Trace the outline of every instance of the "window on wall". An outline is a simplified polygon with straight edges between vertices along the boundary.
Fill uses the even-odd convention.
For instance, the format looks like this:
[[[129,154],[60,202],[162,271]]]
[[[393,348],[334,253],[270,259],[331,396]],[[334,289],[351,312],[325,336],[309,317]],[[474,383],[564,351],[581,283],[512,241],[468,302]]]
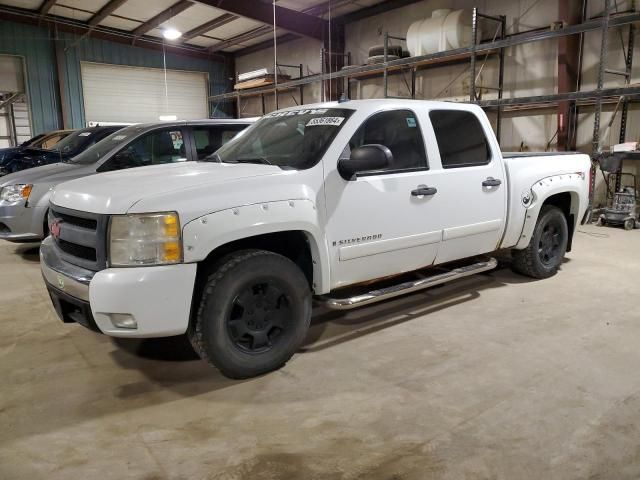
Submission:
[[[422,134],[415,114],[409,110],[393,110],[378,113],[369,118],[358,130],[351,139],[347,150],[352,150],[363,145],[372,144],[378,144],[386,146],[391,152],[393,156],[392,164],[382,172],[408,171],[428,168],[427,159]],[[346,157],[351,151],[343,153]]]
[[[480,122],[472,112],[453,110],[435,110],[430,112],[430,117],[437,141],[443,168],[455,168],[484,165],[488,164],[491,158],[489,145]]]

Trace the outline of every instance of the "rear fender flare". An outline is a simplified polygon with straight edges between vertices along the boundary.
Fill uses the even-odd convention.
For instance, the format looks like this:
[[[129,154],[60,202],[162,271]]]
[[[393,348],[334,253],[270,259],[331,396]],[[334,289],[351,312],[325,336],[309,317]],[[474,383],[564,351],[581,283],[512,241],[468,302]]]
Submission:
[[[531,188],[532,197],[529,205],[525,213],[525,219],[522,231],[518,242],[514,248],[517,249],[523,249],[528,246],[532,236],[542,207],[545,203],[545,201],[554,195],[562,193],[569,193],[571,196],[570,214],[573,215],[574,222],[578,222],[582,217],[587,206],[586,202],[582,206],[580,201],[581,195],[588,195],[588,189],[587,182],[582,175],[576,173],[571,174],[564,174],[547,177],[536,182]]]

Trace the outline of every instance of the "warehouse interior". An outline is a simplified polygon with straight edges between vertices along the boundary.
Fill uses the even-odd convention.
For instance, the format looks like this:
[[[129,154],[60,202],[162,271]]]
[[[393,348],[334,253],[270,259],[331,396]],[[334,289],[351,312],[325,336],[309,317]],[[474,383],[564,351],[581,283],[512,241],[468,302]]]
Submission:
[[[9,479],[299,479],[635,479],[640,477],[640,378],[636,372],[640,326],[638,283],[640,276],[640,62],[640,4],[631,0],[144,0],[0,0],[0,191],[13,185],[7,180],[48,166],[27,156],[17,171],[4,166],[2,148],[17,156],[36,136],[88,134],[91,128],[121,129],[107,137],[120,141],[136,126],[199,121],[239,122],[220,135],[228,145],[280,109],[335,108],[362,100],[431,100],[480,106],[507,162],[526,160],[534,170],[537,155],[551,155],[560,166],[566,153],[576,152],[589,159],[584,191],[589,209],[572,213],[571,239],[556,276],[539,281],[512,272],[516,257],[497,243],[497,268],[351,310],[332,310],[316,296],[307,336],[284,367],[254,378],[232,379],[203,362],[185,334],[158,338],[117,338],[60,322],[41,271],[40,239],[56,234],[50,216],[37,220],[43,238],[1,240],[9,232],[9,204],[0,199],[0,476]],[[191,140],[171,134],[171,154],[189,161]],[[372,206],[365,214],[373,225],[382,213]],[[152,189],[146,177],[140,177],[140,195]],[[472,210],[459,186],[460,208]],[[528,205],[528,190],[512,197]],[[610,219],[628,210],[621,224]],[[164,191],[175,189],[168,175]],[[273,249],[297,248],[295,242]],[[220,191],[233,190],[231,179]],[[207,203],[196,197],[184,202]]]

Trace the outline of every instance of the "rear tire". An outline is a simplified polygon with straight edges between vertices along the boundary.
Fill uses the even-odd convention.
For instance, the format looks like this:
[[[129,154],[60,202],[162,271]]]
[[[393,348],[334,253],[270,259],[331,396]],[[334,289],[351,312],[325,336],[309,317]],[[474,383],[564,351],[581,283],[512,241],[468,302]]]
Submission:
[[[549,205],[544,205],[541,210],[531,240],[525,250],[512,250],[513,264],[513,269],[518,273],[537,279],[547,278],[555,275],[564,258],[568,242],[568,224],[565,216],[559,208]]]
[[[633,230],[635,227],[635,221],[632,219],[627,219],[624,223],[624,229],[627,230]]]
[[[289,360],[305,339],[311,316],[311,293],[307,279],[298,266],[286,257],[271,252],[259,250],[243,250],[228,255],[217,264],[206,280],[197,313],[187,333],[194,348],[201,358],[217,368],[227,377],[238,379],[253,377],[280,368]]]

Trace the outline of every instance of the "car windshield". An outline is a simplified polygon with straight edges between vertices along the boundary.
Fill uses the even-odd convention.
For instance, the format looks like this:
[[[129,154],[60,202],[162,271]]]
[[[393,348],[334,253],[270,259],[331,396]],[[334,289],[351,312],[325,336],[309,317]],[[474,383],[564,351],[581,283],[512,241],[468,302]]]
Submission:
[[[128,142],[142,130],[142,127],[133,124],[132,126],[126,127],[111,134],[84,151],[72,158],[69,162],[79,164],[92,164],[98,161],[115,148],[123,145]]]
[[[80,130],[72,133],[56,144],[50,151],[59,153],[64,156],[69,157],[73,156],[79,153],[92,141],[92,136],[97,132],[84,130]]]
[[[212,158],[225,163],[252,163],[274,165],[288,169],[306,169],[315,166],[354,110],[338,108],[329,109],[302,109],[278,112],[267,115],[232,141],[221,147]]]

